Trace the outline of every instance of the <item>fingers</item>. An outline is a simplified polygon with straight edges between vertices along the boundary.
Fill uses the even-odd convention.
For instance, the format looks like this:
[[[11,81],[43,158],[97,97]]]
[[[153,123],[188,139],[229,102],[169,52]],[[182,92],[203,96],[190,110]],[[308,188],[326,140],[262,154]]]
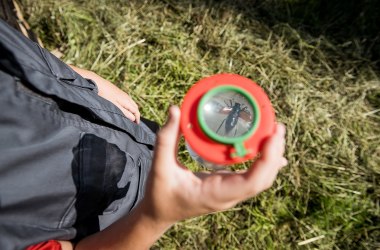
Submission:
[[[169,115],[166,124],[162,127],[158,133],[156,144],[155,153],[155,161],[162,167],[167,167],[171,164],[166,164],[169,162],[171,163],[176,162],[176,155],[179,136],[179,132],[180,112],[179,108],[175,106],[171,106],[169,110]]]
[[[122,111],[127,118],[139,124],[141,115],[138,108],[137,104],[130,98],[125,98],[118,102],[119,105],[118,106]]]
[[[281,162],[281,168],[285,167],[288,163],[288,160],[284,157],[282,157]]]
[[[210,210],[218,210],[228,208],[241,201],[256,195],[268,188],[272,185],[277,175],[279,170],[287,164],[287,160],[283,156],[285,149],[285,125],[279,124],[276,128],[275,134],[268,139],[265,143],[262,152],[262,157],[249,169],[245,171],[231,173],[221,172],[217,172],[210,174],[196,174],[202,181],[202,196],[206,198],[205,204],[210,207]]]
[[[140,118],[141,116],[139,110],[128,110],[124,108],[122,108],[122,111],[127,118],[134,122],[138,124],[140,123]]]
[[[275,134],[268,139],[268,140],[265,144],[262,151],[262,156],[261,158],[271,162],[276,161],[284,154],[285,148],[285,134],[286,130],[284,125],[282,124],[277,124]]]
[[[248,179],[252,186],[249,188],[254,195],[255,195],[271,187],[280,169],[286,165],[287,165],[287,160],[283,156],[285,149],[285,126],[282,124],[278,124],[274,135],[268,139],[263,148],[261,157],[249,170],[246,174]]]
[[[141,116],[137,105],[131,98],[130,100],[130,104],[132,105],[127,106],[130,108],[127,110],[133,114],[135,118],[135,121],[138,125],[140,122],[140,118]]]
[[[157,143],[160,148],[164,147],[168,149],[172,149],[176,147],[177,145],[177,141],[179,129],[180,113],[179,107],[173,106],[169,108],[169,113],[168,118],[165,125],[161,128],[158,134]]]
[[[132,100],[128,94],[123,91],[118,87],[107,80],[92,72],[80,69],[72,66],[73,69],[83,76],[90,79],[94,81],[98,87],[98,95],[106,99],[111,102],[119,108],[127,118],[137,123],[141,122],[140,121],[140,113],[137,104]]]

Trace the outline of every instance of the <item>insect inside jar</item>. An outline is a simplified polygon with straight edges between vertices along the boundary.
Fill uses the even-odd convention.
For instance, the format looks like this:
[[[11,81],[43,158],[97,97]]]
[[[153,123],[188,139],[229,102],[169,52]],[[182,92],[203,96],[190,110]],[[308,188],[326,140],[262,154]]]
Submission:
[[[204,116],[207,126],[218,135],[226,137],[238,137],[243,135],[249,131],[252,126],[253,120],[255,119],[254,115],[255,115],[252,107],[244,96],[234,91],[223,91],[225,92],[220,92],[211,97],[206,103],[203,108],[204,112]]]

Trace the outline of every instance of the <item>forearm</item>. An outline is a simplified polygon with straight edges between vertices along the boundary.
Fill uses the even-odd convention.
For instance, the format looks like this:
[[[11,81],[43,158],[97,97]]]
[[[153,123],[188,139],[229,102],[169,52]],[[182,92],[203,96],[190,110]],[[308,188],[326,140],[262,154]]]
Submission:
[[[86,78],[90,79],[94,78],[96,74],[93,72],[88,70],[82,69],[72,65],[67,65],[77,73],[83,77]]]
[[[110,89],[118,89],[115,85],[93,72],[85,69],[82,69],[72,65],[69,65],[73,70],[84,78],[86,78],[91,80],[95,82],[98,88],[99,94],[101,96],[103,96],[106,91]]]
[[[82,69],[72,65],[67,65],[73,70],[84,78],[92,80],[97,86],[100,97],[101,96],[104,89],[109,87],[110,84],[105,84],[105,81],[102,81],[101,77],[100,77],[95,73],[91,71],[84,69]],[[112,86],[111,87],[115,87],[113,86]]]
[[[120,89],[114,84],[91,71],[79,68],[72,65],[69,65],[73,70],[83,77],[91,80],[96,83],[98,90],[98,95],[107,100],[111,102],[119,108],[123,112],[126,117],[132,121],[136,122],[138,124],[140,120],[140,114],[138,106],[134,100],[126,93]]]
[[[138,249],[147,249],[153,245],[172,224],[168,223],[159,222],[146,215],[140,207],[136,207],[128,216],[123,218],[104,230],[86,238],[79,242],[75,248],[76,250],[87,249]]]

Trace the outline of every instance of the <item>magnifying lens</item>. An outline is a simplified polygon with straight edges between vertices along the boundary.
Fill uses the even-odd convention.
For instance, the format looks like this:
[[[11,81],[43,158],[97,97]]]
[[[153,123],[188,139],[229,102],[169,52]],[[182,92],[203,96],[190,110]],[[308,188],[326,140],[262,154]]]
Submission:
[[[260,150],[262,145],[266,138],[273,134],[275,125],[275,115],[269,99],[263,90],[255,83],[249,79],[235,74],[220,74],[202,79],[195,84],[188,92],[185,97],[181,107],[181,120],[180,127],[185,138],[188,150],[192,157],[206,167],[215,168],[220,168],[225,166],[242,162],[254,158]]]

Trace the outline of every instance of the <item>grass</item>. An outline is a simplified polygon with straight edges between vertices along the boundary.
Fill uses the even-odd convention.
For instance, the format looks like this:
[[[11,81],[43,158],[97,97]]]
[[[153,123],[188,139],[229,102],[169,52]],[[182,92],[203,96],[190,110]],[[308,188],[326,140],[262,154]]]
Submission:
[[[63,52],[62,60],[94,71],[112,81],[130,94],[139,105],[143,115],[161,123],[166,119],[166,110],[172,104],[180,105],[187,90],[200,78],[221,72],[232,72],[251,78],[264,88],[275,107],[277,119],[287,125],[287,157],[290,165],[280,173],[273,188],[227,211],[188,220],[177,224],[163,236],[152,249],[380,249],[380,76],[376,62],[364,56],[368,40],[340,40],[326,34],[312,32],[283,17],[275,19],[278,6],[273,6],[273,16],[268,18],[273,1],[195,1],[152,1],[81,1],[23,0],[29,22],[42,39],[47,49]],[[182,143],[180,147],[180,159],[192,169],[198,168],[188,156]],[[288,0],[287,3],[300,2]],[[310,8],[315,10],[315,4]]]

